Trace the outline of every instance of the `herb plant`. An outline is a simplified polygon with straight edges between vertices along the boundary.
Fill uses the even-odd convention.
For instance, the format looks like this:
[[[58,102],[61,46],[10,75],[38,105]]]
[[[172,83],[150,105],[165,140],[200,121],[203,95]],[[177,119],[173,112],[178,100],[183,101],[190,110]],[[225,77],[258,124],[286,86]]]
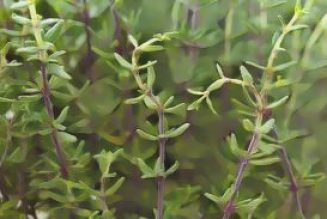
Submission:
[[[326,133],[326,46],[327,4],[325,0],[251,0],[91,0],[0,0],[0,218],[87,218],[148,219],[275,218],[314,219],[325,218],[327,214],[326,203]]]

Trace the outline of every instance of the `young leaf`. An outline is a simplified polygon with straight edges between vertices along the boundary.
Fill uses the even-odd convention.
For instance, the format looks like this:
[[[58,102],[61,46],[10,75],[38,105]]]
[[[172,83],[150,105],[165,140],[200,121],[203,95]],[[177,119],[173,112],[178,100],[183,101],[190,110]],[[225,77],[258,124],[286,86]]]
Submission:
[[[167,113],[179,114],[181,110],[184,111],[185,111],[185,103],[181,103],[177,105],[169,108],[167,108],[163,111]]]
[[[16,23],[24,25],[31,24],[31,20],[25,17],[18,15],[14,13],[12,14],[12,18]]]
[[[132,64],[131,64],[127,61],[120,55],[118,53],[114,53],[114,55],[119,64],[123,67],[130,70],[132,69]]]
[[[275,124],[275,120],[273,119],[271,119],[269,120],[259,128],[259,132],[263,134],[266,134],[270,132],[273,128]]]
[[[178,128],[169,130],[168,132],[162,135],[159,135],[159,138],[173,138],[181,135],[189,128],[190,124],[189,123],[185,123],[179,127]]]
[[[179,166],[179,162],[177,160],[174,164],[174,165],[171,166],[165,173],[165,177],[167,177],[167,176],[172,174],[177,170]]]
[[[131,42],[134,47],[137,48],[138,47],[138,43],[136,39],[131,35],[129,33],[128,38],[129,42]]]
[[[125,177],[120,177],[110,188],[106,190],[105,194],[108,196],[110,196],[114,194],[121,186],[125,180]]]
[[[207,97],[206,98],[206,102],[209,108],[214,115],[218,115],[218,114],[214,108],[211,100],[209,96]]]
[[[16,2],[12,4],[11,3],[10,9],[13,10],[18,10],[24,8],[26,8],[28,5],[29,4],[28,1],[24,0],[23,0]]]
[[[248,131],[253,131],[255,128],[254,124],[248,119],[244,119],[242,122],[244,129]]]
[[[227,139],[229,144],[231,148],[232,153],[239,158],[243,158],[248,156],[248,152],[239,148],[235,134],[233,134],[235,133],[231,134],[231,136]]]
[[[217,70],[219,75],[222,79],[225,78],[223,71],[220,65],[219,64],[218,62],[216,65]]]
[[[141,158],[137,158],[137,164],[140,169],[140,171],[141,171],[143,175],[142,174],[142,178],[155,178],[156,176],[154,172],[151,167],[148,166]]]
[[[145,104],[149,109],[156,110],[158,107],[156,103],[157,102],[153,102],[155,101],[148,96],[145,96],[144,98],[144,102]]]
[[[296,62],[298,61],[289,61],[291,62],[287,62],[285,63],[274,67],[274,71],[281,71],[285,70],[285,69],[290,67],[298,63]]]
[[[237,208],[239,208],[247,212],[252,213],[258,208],[258,206],[267,200],[264,196],[263,192],[258,198],[245,200],[237,203]]]
[[[217,80],[210,85],[206,90],[210,92],[218,89],[224,85],[225,81],[225,79],[219,79]]]
[[[272,103],[267,106],[267,109],[272,109],[277,107],[285,103],[289,98],[289,96],[286,96],[282,98],[281,99],[276,101]]]
[[[60,114],[55,121],[59,124],[63,123],[65,120],[66,120],[69,109],[69,106],[66,106],[61,112]]]
[[[48,66],[48,70],[49,74],[51,74],[57,76],[57,77],[69,80],[71,79],[71,76],[67,73],[65,72],[64,67],[57,64],[51,63]]]
[[[170,96],[166,101],[164,104],[164,108],[165,107],[171,106],[170,105],[173,101],[174,100],[174,96]]]
[[[164,176],[165,170],[165,168],[163,164],[161,163],[160,158],[158,158],[155,163],[153,170],[154,170],[155,176]]]
[[[280,162],[280,158],[278,157],[267,157],[269,158],[256,159],[252,159],[250,160],[250,164],[259,166],[263,166],[270,165],[274,163]]]
[[[147,86],[148,88],[152,88],[155,81],[156,76],[155,73],[153,66],[149,66],[147,69]]]
[[[140,129],[137,129],[136,131],[140,136],[141,137],[148,140],[153,141],[159,140],[157,139],[159,138],[155,136],[147,133]]]
[[[251,84],[253,84],[253,79],[251,75],[247,69],[243,66],[242,67],[241,65],[240,70],[242,77],[243,81],[250,85]]]
[[[45,40],[49,42],[54,42],[59,38],[63,28],[64,22],[63,20],[59,20],[56,24],[47,31],[45,35]]]
[[[159,45],[149,45],[142,47],[140,45],[139,49],[144,52],[151,52],[160,51],[164,49],[164,47]]]
[[[147,95],[143,94],[137,97],[128,99],[123,102],[126,104],[136,104],[144,100],[144,97]]]

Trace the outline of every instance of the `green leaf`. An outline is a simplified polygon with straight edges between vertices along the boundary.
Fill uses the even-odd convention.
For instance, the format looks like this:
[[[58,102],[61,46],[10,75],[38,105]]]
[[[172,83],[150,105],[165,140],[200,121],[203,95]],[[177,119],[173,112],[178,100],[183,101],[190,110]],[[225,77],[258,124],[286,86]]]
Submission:
[[[235,134],[231,134],[231,136],[227,139],[228,143],[230,146],[232,153],[239,158],[243,158],[248,157],[249,153],[245,150],[243,150],[239,148]]]
[[[275,72],[276,71],[282,71],[298,63],[296,62],[298,61],[289,61],[291,62],[287,62],[283,64],[276,66],[273,68]]]
[[[114,152],[102,150],[100,153],[93,156],[96,159],[99,166],[102,174],[102,178],[107,177],[109,173],[111,164],[116,160],[118,156],[122,154],[123,150],[124,149],[119,149]]]
[[[200,96],[204,95],[205,92],[201,91],[199,91],[191,89],[187,89],[188,92],[194,95]]]
[[[11,4],[10,9],[13,10],[17,10],[25,8],[29,5],[28,1],[17,1],[19,2],[14,2],[16,3]]]
[[[128,38],[129,42],[131,42],[134,47],[137,48],[138,47],[138,43],[136,39],[131,35],[129,33]]]
[[[156,59],[155,61],[149,61],[145,64],[138,67],[139,70],[145,69],[149,69],[147,68],[151,67],[157,63]]]
[[[122,185],[125,180],[125,177],[120,177],[110,188],[106,190],[105,194],[110,197],[112,195],[118,191],[118,190]]]
[[[130,98],[124,101],[125,104],[135,104],[139,103],[145,99],[143,98],[147,95],[143,94],[139,96],[134,98]]]
[[[61,112],[60,114],[55,121],[59,124],[63,123],[65,120],[66,120],[69,109],[69,106],[66,106]]]
[[[224,84],[226,80],[224,79],[219,79],[217,80],[210,85],[206,90],[210,92],[218,89],[222,87]]]
[[[187,110],[198,110],[200,106],[200,105],[205,98],[206,98],[205,95],[201,97],[192,103],[187,107]]]
[[[301,0],[296,0],[296,3],[294,9],[294,13],[300,15],[301,14],[303,10],[302,9],[302,5]]]
[[[243,66],[241,66],[240,69],[241,74],[243,81],[250,85],[253,84],[253,78],[247,69]]]
[[[18,15],[14,13],[12,15],[12,19],[17,23],[23,25],[31,24],[31,20],[25,17]]]
[[[159,138],[173,138],[181,135],[190,127],[190,123],[185,123],[179,127],[178,128],[169,130],[169,131],[162,135],[159,135]]]
[[[183,103],[181,103],[179,104],[169,108],[164,109],[164,112],[169,113],[175,114],[179,114],[181,110],[184,111],[185,111],[185,107],[186,109],[185,105],[187,104]]]
[[[29,46],[27,47],[22,47],[17,49],[16,52],[16,53],[20,54],[18,53],[29,54],[34,54],[38,53],[40,49],[37,47],[33,46]]]
[[[275,120],[273,119],[271,119],[267,121],[266,120],[265,124],[264,124],[260,127],[258,131],[263,134],[266,134],[270,132],[273,128],[275,124]]]
[[[296,25],[295,25],[291,27],[290,27],[289,31],[294,31],[302,29],[305,29],[309,27],[308,25],[300,24]]]
[[[245,63],[251,66],[261,70],[265,70],[265,67],[255,63],[251,61],[246,61]]]
[[[226,204],[229,201],[233,194],[233,191],[234,185],[230,185],[232,186],[230,187],[224,192],[223,196],[219,197],[209,193],[205,193],[205,196],[209,199],[216,203],[217,204],[222,206]]]
[[[263,166],[270,165],[275,163],[280,162],[280,158],[278,157],[267,157],[269,158],[256,159],[252,159],[250,160],[250,164],[259,166]]]
[[[172,174],[177,170],[179,166],[179,162],[177,161],[173,164],[175,165],[173,165],[166,171],[165,172],[165,177],[167,177],[167,176]]]
[[[11,103],[16,102],[16,100],[2,97],[0,97],[0,102],[4,102]]]
[[[209,96],[207,97],[206,98],[206,102],[209,108],[214,115],[218,115],[218,114],[214,108],[211,100]]]
[[[272,109],[277,107],[285,103],[289,98],[289,96],[286,96],[272,103],[267,106],[267,109]]]
[[[220,65],[219,64],[218,62],[216,65],[216,66],[218,73],[221,78],[225,78],[223,71]]]
[[[236,204],[238,208],[242,210],[247,212],[252,213],[257,209],[259,205],[266,201],[267,199],[265,198],[263,193],[261,193],[261,195],[257,198],[253,199],[249,199],[239,202]]]
[[[73,143],[77,142],[77,137],[73,135],[66,132],[58,132],[58,136],[61,141],[65,143]]]
[[[148,88],[152,88],[155,81],[156,76],[155,73],[153,66],[149,66],[147,69],[147,86]]]
[[[254,131],[255,127],[253,123],[248,119],[244,119],[242,122],[242,124],[245,130],[250,131]]]
[[[154,141],[158,140],[158,137],[155,136],[145,132],[142,130],[141,129],[137,129],[136,131],[140,137],[141,137],[148,140]]]
[[[170,96],[166,101],[164,104],[164,107],[166,107],[170,106],[174,99],[174,96]]]
[[[39,94],[35,94],[37,95],[23,95],[18,97],[18,100],[21,102],[36,102],[38,101],[43,97]]]
[[[141,47],[140,45],[139,49],[144,52],[151,52],[160,51],[164,49],[164,47],[159,45],[148,45],[144,47]]]
[[[155,176],[165,176],[165,169],[164,165],[160,160],[160,158],[158,158],[155,163],[153,170],[155,174]]]
[[[156,176],[155,172],[152,169],[152,168],[147,165],[141,158],[137,158],[137,164],[139,168],[143,175],[142,174],[142,178],[155,178]]]
[[[48,66],[48,73],[56,76],[60,78],[70,80],[71,78],[71,76],[67,73],[65,71],[63,66],[57,64],[51,63]]]
[[[277,31],[273,34],[272,41],[272,45],[276,45],[275,44],[280,35],[280,33],[281,32]]]
[[[49,42],[53,42],[52,43],[56,41],[60,36],[62,32],[64,24],[64,21],[62,20],[60,20],[46,32],[45,36],[45,40]]]
[[[114,55],[119,64],[123,67],[130,70],[132,69],[132,64],[131,64],[127,61],[120,55],[118,53],[114,53]]]
[[[275,189],[280,191],[284,191],[283,192],[288,190],[288,185],[283,182],[281,178],[270,175],[264,180],[269,186],[270,186]]]
[[[145,104],[149,109],[156,110],[158,107],[156,103],[155,101],[154,103],[154,100],[148,96],[145,96],[144,98],[144,102]]]

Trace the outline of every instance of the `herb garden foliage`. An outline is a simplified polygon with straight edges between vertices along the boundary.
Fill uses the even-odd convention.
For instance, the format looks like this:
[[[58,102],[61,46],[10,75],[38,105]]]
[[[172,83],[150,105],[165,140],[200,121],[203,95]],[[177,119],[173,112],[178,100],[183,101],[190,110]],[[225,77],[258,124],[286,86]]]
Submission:
[[[0,218],[99,218],[136,219],[155,218],[160,219],[263,218],[318,219],[327,217],[326,183],[324,174],[327,170],[325,143],[327,139],[326,105],[327,25],[327,2],[323,0],[290,1],[270,0],[110,0],[0,0],[0,126]]]

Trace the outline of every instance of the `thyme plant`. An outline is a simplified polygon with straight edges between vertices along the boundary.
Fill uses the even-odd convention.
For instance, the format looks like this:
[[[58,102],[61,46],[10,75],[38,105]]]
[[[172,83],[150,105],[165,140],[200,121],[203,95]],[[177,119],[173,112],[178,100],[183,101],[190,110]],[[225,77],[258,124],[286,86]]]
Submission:
[[[152,141],[158,141],[159,147],[159,155],[153,167],[148,166],[145,161],[140,158],[137,159],[137,164],[143,174],[141,178],[156,178],[157,184],[157,208],[155,212],[156,218],[160,219],[164,219],[164,206],[165,184],[165,178],[176,171],[178,167],[178,162],[176,161],[172,166],[165,170],[166,140],[170,138],[174,138],[184,133],[189,126],[189,123],[185,123],[176,128],[169,128],[164,114],[177,112],[179,109],[184,107],[185,103],[178,104],[174,106],[171,106],[175,96],[171,96],[164,101],[162,97],[153,93],[153,88],[155,80],[155,71],[153,66],[157,61],[150,61],[143,65],[138,62],[142,54],[142,53],[159,51],[163,49],[163,47],[154,43],[166,40],[170,40],[170,34],[160,34],[149,40],[139,45],[138,41],[131,35],[128,36],[130,41],[134,47],[132,54],[131,63],[127,61],[117,53],[114,54],[118,62],[124,67],[131,71],[132,76],[137,84],[140,94],[140,96],[126,100],[125,104],[135,104],[143,101],[147,108],[156,111],[158,119],[158,127],[156,133],[152,133],[153,129],[150,126],[147,130],[137,129],[137,133],[143,138]],[[146,82],[140,75],[142,69],[147,69]]]
[[[326,217],[326,161],[327,151],[323,143],[327,141],[326,130],[326,66],[327,49],[326,14],[327,4],[325,0],[250,0],[137,0],[0,0],[0,218],[66,218],[143,219],[282,218],[321,219]]]

